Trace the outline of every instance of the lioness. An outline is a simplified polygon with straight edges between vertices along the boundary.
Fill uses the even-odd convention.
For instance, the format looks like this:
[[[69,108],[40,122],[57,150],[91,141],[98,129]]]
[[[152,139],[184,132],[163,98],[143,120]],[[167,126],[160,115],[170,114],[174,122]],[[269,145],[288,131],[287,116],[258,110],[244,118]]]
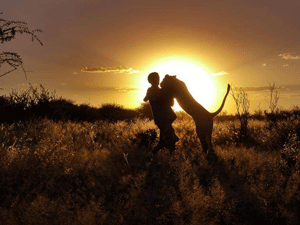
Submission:
[[[213,119],[216,115],[220,113],[224,106],[225,102],[230,90],[230,86],[228,83],[227,91],[222,103],[220,107],[216,112],[212,113],[209,112],[201,105],[195,100],[188,90],[184,82],[178,79],[174,76],[166,75],[160,85],[164,89],[172,95],[178,102],[182,109],[186,111],[194,120],[196,127],[196,131],[199,138],[201,142],[204,153],[207,154],[208,150],[213,151],[212,143],[211,139],[213,126]]]

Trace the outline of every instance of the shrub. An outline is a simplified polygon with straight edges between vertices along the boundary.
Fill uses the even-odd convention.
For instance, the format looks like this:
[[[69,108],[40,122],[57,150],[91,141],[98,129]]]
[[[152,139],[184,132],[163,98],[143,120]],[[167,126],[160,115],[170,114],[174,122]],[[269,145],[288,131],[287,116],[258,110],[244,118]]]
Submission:
[[[292,169],[299,170],[300,168],[300,140],[299,136],[295,133],[290,133],[288,136],[286,143],[285,142],[284,147],[281,151],[282,158],[285,160],[289,170],[294,170]]]
[[[136,110],[139,116],[139,117],[144,118],[153,119],[152,111],[151,106],[149,103],[150,102],[145,102],[147,103],[142,103]]]
[[[100,118],[106,120],[110,121],[127,120],[131,120],[137,116],[137,112],[134,110],[128,109],[124,109],[122,106],[114,104],[104,104],[98,111],[100,115]]]
[[[40,85],[40,89],[34,88],[32,86],[26,91],[19,93],[14,91],[7,96],[1,96],[0,101],[0,122],[6,122],[11,123],[15,121],[22,121],[34,118],[48,118],[57,121],[61,120],[65,121],[69,120],[74,121],[87,121],[92,122],[98,120],[106,120],[110,121],[129,120],[136,118],[139,114],[138,110],[126,109],[121,106],[113,104],[106,104],[99,108],[92,107],[85,104],[77,105],[72,101],[64,99],[55,95],[55,92],[50,92]]]

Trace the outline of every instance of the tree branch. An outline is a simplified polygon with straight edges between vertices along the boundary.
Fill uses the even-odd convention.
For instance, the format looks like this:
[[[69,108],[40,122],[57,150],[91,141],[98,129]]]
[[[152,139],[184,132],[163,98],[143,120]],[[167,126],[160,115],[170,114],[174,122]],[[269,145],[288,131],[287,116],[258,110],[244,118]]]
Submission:
[[[0,40],[1,44],[3,44],[10,41],[15,38],[16,34],[22,34],[24,33],[29,35],[32,37],[32,41],[37,40],[42,46],[43,44],[40,39],[39,39],[35,33],[37,32],[41,32],[43,31],[39,29],[31,30],[28,28],[27,23],[20,21],[16,21],[6,20],[2,18],[0,18]],[[21,67],[25,75],[26,80],[27,79],[27,75],[25,70],[23,66],[23,63],[21,58],[17,53],[11,52],[4,52],[0,54],[0,68],[2,64],[7,63],[12,69],[2,74],[0,74],[0,77],[6,76],[8,74],[16,70],[20,67]],[[2,14],[1,12],[0,15]]]

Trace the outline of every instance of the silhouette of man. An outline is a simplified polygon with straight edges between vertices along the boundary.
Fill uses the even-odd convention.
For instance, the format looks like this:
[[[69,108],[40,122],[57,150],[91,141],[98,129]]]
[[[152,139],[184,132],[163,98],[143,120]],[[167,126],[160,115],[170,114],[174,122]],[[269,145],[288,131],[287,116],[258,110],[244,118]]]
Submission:
[[[174,130],[172,124],[177,117],[171,107],[174,105],[174,98],[167,93],[159,87],[160,79],[158,72],[153,72],[148,75],[148,82],[152,85],[148,89],[144,101],[149,101],[151,106],[153,116],[155,124],[157,125],[160,130],[160,139],[158,144],[152,152],[155,154],[161,149],[165,147],[169,149],[170,153],[173,153],[175,150],[175,143],[180,139],[176,135]]]

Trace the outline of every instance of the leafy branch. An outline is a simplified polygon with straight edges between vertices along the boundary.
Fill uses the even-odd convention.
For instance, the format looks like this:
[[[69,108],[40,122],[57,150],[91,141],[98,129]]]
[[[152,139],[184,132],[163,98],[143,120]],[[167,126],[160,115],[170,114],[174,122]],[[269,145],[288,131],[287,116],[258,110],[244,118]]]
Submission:
[[[1,44],[5,44],[5,43],[10,41],[15,38],[17,34],[24,34],[24,33],[31,36],[32,40],[32,41],[36,40],[40,43],[39,44],[43,45],[43,44],[36,34],[37,32],[41,32],[43,31],[39,29],[31,30],[28,28],[27,23],[20,21],[16,21],[6,20],[2,18],[0,18],[0,40]],[[2,74],[0,74],[0,78],[16,70],[20,67],[21,67],[25,75],[25,76],[27,80],[26,72],[23,66],[23,63],[22,59],[19,54],[12,52],[4,52],[0,53],[0,68],[2,64],[8,64],[11,68],[10,70],[5,72]],[[0,15],[2,14],[1,12]]]
[[[41,32],[43,31],[39,29],[31,30],[29,29],[26,22],[20,21],[16,21],[6,20],[2,18],[0,18],[0,39],[2,44],[6,42],[11,41],[14,37],[15,39],[16,34],[22,34],[24,33],[29,35],[32,37],[32,41],[37,40],[42,46],[43,44],[40,39],[39,39],[35,33],[37,32]]]

